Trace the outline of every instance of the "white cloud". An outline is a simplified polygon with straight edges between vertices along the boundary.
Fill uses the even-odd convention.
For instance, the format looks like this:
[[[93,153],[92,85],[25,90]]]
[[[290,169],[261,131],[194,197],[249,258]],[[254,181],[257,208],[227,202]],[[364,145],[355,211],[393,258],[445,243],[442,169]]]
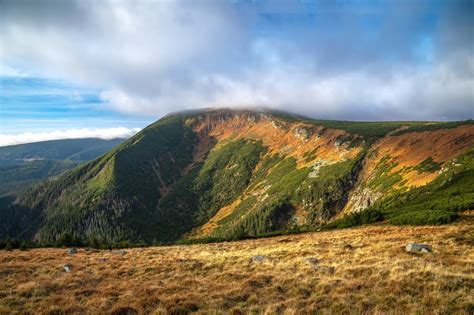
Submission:
[[[118,127],[114,128],[90,129],[86,128],[63,130],[59,130],[55,131],[34,133],[30,132],[18,134],[0,134],[0,147],[4,146],[36,142],[52,140],[87,138],[98,138],[108,140],[116,138],[127,138],[140,131],[140,128],[135,128],[131,129],[122,127]]]
[[[23,6],[7,0],[0,29],[0,50],[4,63],[46,76],[58,77],[99,89],[106,107],[119,112],[159,117],[168,112],[200,107],[221,106],[262,105],[295,111],[317,117],[339,119],[465,119],[472,115],[474,66],[472,54],[472,11],[455,1],[433,6],[429,2],[415,1],[402,5],[389,1],[363,7],[330,3],[314,2],[316,15],[307,26],[285,21],[286,14],[306,21],[308,8],[298,8],[297,1],[270,7],[272,2],[191,1],[45,1],[29,2]],[[434,17],[438,20],[430,26],[428,21]]]

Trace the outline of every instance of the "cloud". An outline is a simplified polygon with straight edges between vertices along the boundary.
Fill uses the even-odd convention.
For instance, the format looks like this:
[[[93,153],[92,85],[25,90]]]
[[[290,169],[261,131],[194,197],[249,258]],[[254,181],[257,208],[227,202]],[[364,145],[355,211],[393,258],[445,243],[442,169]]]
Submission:
[[[159,117],[168,112],[199,107],[261,105],[290,110],[320,118],[376,120],[405,119],[471,119],[474,105],[473,27],[474,13],[472,1],[427,1],[421,0],[405,2],[385,1],[378,2],[350,1],[252,1],[197,1],[68,1],[48,0],[36,1],[2,1],[3,18],[0,26],[1,52],[9,73],[24,72],[64,79],[99,89],[103,107],[127,114]]]
[[[141,130],[137,128],[130,129],[122,127],[117,127],[115,128],[89,129],[87,128],[63,130],[59,130],[48,132],[30,133],[32,132],[11,135],[7,134],[0,134],[0,147],[4,146],[35,142],[54,140],[66,139],[89,138],[98,138],[106,140],[117,138],[128,138]]]

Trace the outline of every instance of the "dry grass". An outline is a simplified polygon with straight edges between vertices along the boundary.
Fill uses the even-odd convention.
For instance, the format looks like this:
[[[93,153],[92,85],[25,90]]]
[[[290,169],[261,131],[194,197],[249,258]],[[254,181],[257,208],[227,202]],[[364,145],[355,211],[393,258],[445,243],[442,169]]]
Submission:
[[[235,242],[202,245],[158,247],[127,250],[127,254],[122,256],[109,251],[88,251],[80,249],[78,255],[66,255],[63,249],[39,249],[27,251],[0,252],[0,313],[61,314],[65,313],[116,314],[167,314],[182,314],[189,312],[219,314],[273,313],[296,314],[307,313],[340,314],[473,314],[474,310],[474,212],[470,211],[461,222],[452,225],[435,227],[407,227],[373,226],[350,229]],[[434,252],[426,255],[407,254],[402,248],[409,242],[424,242],[433,245]],[[323,268],[315,269],[304,260],[309,257],[316,257]],[[250,262],[253,255],[265,255],[271,258],[262,263]],[[65,273],[62,269],[63,263],[73,263],[73,272]],[[347,244],[353,245],[351,250],[343,247]]]
[[[470,125],[465,125],[450,129],[443,129],[431,131],[408,133],[398,136],[391,136],[383,138],[370,150],[376,154],[365,167],[365,177],[368,177],[373,171],[382,158],[389,155],[397,165],[391,171],[392,173],[401,171],[403,179],[408,181],[405,185],[409,187],[425,185],[434,180],[439,174],[436,172],[431,173],[429,172],[418,173],[417,171],[404,171],[405,167],[415,166],[420,164],[426,158],[431,157],[438,163],[443,163],[455,157],[463,154],[474,147],[474,126]]]

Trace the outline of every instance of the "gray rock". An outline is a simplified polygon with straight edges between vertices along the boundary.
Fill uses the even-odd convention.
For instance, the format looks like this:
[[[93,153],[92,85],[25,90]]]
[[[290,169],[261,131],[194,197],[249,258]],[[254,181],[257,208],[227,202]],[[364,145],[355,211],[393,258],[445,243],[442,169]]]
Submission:
[[[312,132],[310,129],[303,127],[297,127],[294,133],[297,138],[304,140],[306,140],[310,138],[312,134]]]
[[[67,254],[72,255],[78,253],[78,250],[75,248],[69,248],[71,249],[67,249],[66,252]]]
[[[73,268],[72,264],[68,263],[64,264],[63,267],[64,271],[68,273],[72,271],[72,266]]]
[[[424,253],[428,253],[432,251],[432,247],[430,245],[426,244],[408,243],[410,244],[406,245],[405,249],[407,252]]]
[[[257,262],[259,263],[269,261],[271,258],[269,256],[261,255],[258,255],[251,257],[251,261],[253,262]]]
[[[120,255],[124,256],[123,255],[127,254],[127,251],[123,250],[118,250],[113,252],[116,254]]]

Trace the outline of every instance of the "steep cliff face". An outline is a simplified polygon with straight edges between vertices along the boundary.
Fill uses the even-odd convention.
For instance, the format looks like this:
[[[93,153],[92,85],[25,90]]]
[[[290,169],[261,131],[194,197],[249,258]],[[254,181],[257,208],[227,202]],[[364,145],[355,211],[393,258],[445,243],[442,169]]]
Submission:
[[[186,237],[200,237],[209,236],[226,238],[258,234],[295,227],[313,227],[348,213],[360,211],[389,196],[431,183],[441,174],[448,164],[474,147],[474,126],[469,122],[446,126],[438,124],[432,126],[410,123],[370,123],[315,121],[275,112],[244,110],[213,110],[176,114],[161,119],[100,158],[81,166],[59,178],[42,184],[13,200],[0,200],[0,218],[4,223],[0,228],[0,237],[8,234],[45,241],[53,241],[65,233],[82,238],[113,242],[123,240],[172,241]]]

